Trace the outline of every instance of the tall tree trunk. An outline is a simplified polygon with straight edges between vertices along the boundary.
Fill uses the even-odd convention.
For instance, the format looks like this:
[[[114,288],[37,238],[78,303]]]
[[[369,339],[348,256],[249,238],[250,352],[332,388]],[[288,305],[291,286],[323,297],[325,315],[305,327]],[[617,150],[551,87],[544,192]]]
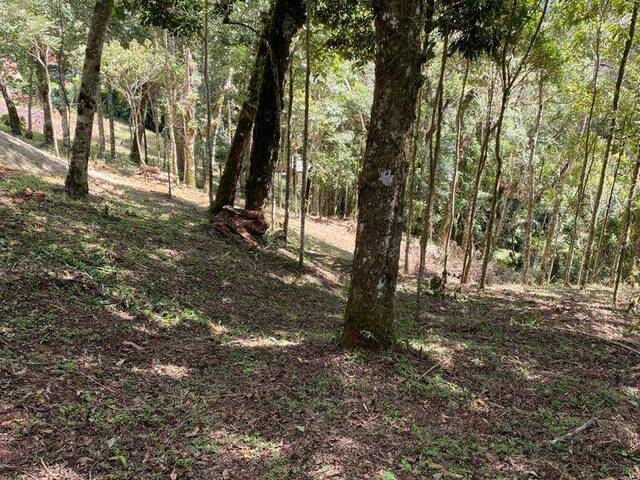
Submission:
[[[407,216],[405,241],[404,264],[404,273],[407,274],[409,270],[409,253],[411,245],[412,231],[414,216],[414,197],[416,181],[416,163],[419,144],[419,139],[421,135],[420,127],[422,115],[422,89],[418,92],[417,105],[417,118],[414,124],[414,128],[411,152],[411,161],[409,173],[407,208],[408,211]]]
[[[345,322],[342,337],[343,343],[348,347],[363,346],[373,348],[388,347],[394,343],[394,300],[398,271],[402,231],[400,219],[403,210],[405,179],[408,167],[407,150],[412,122],[415,118],[415,107],[417,94],[422,82],[420,72],[424,57],[421,42],[423,18],[421,14],[422,4],[421,0],[375,0],[376,54],[375,83],[369,128],[363,166],[358,183],[358,223],[350,289],[345,314]]]
[[[451,238],[455,213],[455,203],[458,183],[459,171],[462,158],[462,146],[464,119],[464,115],[466,98],[466,87],[470,66],[470,60],[467,59],[465,63],[465,69],[464,73],[456,118],[456,137],[454,169],[452,177],[445,224],[444,249],[443,270],[442,275],[443,285],[446,285],[448,274],[447,268]]]
[[[63,135],[63,139],[62,143],[63,147],[68,149],[71,147],[70,126],[68,111],[68,108],[61,97],[56,104],[57,109],[61,119],[61,127]]]
[[[540,268],[536,281],[539,286],[547,281],[547,272],[551,270],[550,265],[551,255],[555,238],[555,232],[559,224],[560,209],[562,204],[562,199],[564,188],[564,180],[571,166],[571,159],[562,168],[558,177],[557,186],[555,190],[551,217],[547,229],[547,233],[540,261]]]
[[[98,156],[100,160],[104,160],[105,156],[106,144],[105,137],[104,120],[103,113],[102,100],[100,90],[100,86],[98,86],[98,90],[96,96],[96,107],[98,127]]]
[[[620,62],[614,93],[613,103],[609,127],[606,138],[606,145],[593,209],[586,242],[582,265],[581,276],[579,280],[581,289],[586,285],[590,264],[593,240],[605,178],[617,121],[617,116],[620,94],[625,73],[626,65],[627,61],[634,39],[640,1],[636,0],[633,5],[633,10],[628,35]]]
[[[635,199],[638,177],[640,170],[640,146],[639,144],[637,154],[632,173],[630,186],[625,207],[623,229],[620,239],[615,264],[615,279],[613,297],[614,304],[617,302],[622,274],[624,258],[628,243],[632,209]]]
[[[439,160],[442,126],[444,111],[444,77],[446,69],[448,54],[448,42],[449,36],[445,35],[442,48],[443,48],[436,98],[434,108],[436,112],[435,137],[435,141],[430,143],[429,171],[428,182],[428,188],[420,245],[419,262],[417,279],[416,320],[420,314],[420,303],[422,282],[426,265],[426,250],[432,238],[432,216],[434,209],[434,205],[437,171]]]
[[[302,268],[304,261],[305,237],[305,230],[307,206],[309,192],[308,169],[309,129],[310,80],[311,74],[311,20],[311,0],[307,0],[306,8],[305,33],[305,58],[306,62],[305,79],[304,104],[304,118],[302,164],[301,198],[300,217],[300,239],[298,265]]]
[[[240,110],[233,138],[229,150],[211,211],[212,216],[218,213],[227,205],[234,206],[237,189],[237,185],[241,175],[243,160],[249,149],[251,140],[251,135],[258,106],[258,100],[265,70],[264,68],[268,54],[268,49],[265,41],[262,37],[259,43],[250,80],[247,89],[247,95]]]
[[[293,57],[289,64],[288,83],[289,89],[287,107],[286,136],[286,174],[285,195],[284,218],[283,231],[285,243],[288,239],[290,199],[291,195],[291,187],[292,175],[296,175],[295,166],[293,169],[291,164],[292,160],[291,149],[291,128],[292,110],[294,95],[294,79]]]
[[[473,228],[477,207],[479,189],[488,155],[489,144],[492,132],[491,121],[491,116],[495,90],[495,75],[492,75],[492,80],[489,89],[486,116],[481,145],[481,149],[471,192],[470,205],[468,209],[464,227],[462,251],[463,251],[463,268],[461,274],[461,283],[465,285],[468,281],[473,257]]]
[[[9,122],[9,126],[13,135],[22,135],[22,129],[20,119],[18,114],[17,109],[12,99],[9,91],[7,82],[2,74],[0,74],[0,91],[2,95],[5,102],[8,114]]]
[[[529,272],[531,261],[531,245],[533,225],[533,217],[535,190],[535,160],[536,150],[544,107],[544,82],[541,75],[538,82],[538,107],[533,129],[529,138],[529,156],[527,168],[528,178],[527,203],[527,211],[525,227],[525,242],[523,256],[523,272],[522,281],[524,285],[529,285]]]
[[[493,252],[493,231],[497,212],[499,196],[499,191],[503,167],[503,162],[501,149],[502,131],[504,118],[510,94],[510,86],[505,83],[505,79],[503,76],[502,96],[500,109],[497,120],[495,135],[495,149],[494,153],[496,161],[496,169],[492,193],[491,208],[486,228],[485,243],[480,280],[479,281],[479,288],[484,289],[486,282],[488,264]]]
[[[91,139],[96,100],[97,89],[99,84],[99,79],[102,50],[106,29],[114,4],[113,0],[97,0],[96,3],[86,46],[82,77],[78,101],[78,108],[74,140],[68,173],[65,184],[67,192],[73,195],[88,195],[88,162],[91,145]]]
[[[185,102],[183,115],[184,161],[184,184],[189,188],[195,188],[196,184],[196,171],[194,155],[195,125],[194,127],[194,105],[191,96],[193,89],[192,71],[193,67],[193,61],[190,48],[185,46],[183,50],[184,73],[183,96]]]
[[[47,67],[48,63],[48,49],[43,47],[38,49],[38,64],[40,77],[39,82],[39,92],[43,107],[43,145],[51,145],[56,155],[59,155],[57,140],[54,129],[53,110],[51,96],[50,75]]]
[[[595,281],[598,273],[600,259],[608,226],[610,213],[613,199],[615,187],[617,182],[618,174],[624,150],[624,145],[620,145],[620,149],[614,170],[612,182],[609,193],[604,217],[602,223],[594,258],[593,265],[589,279],[590,282]]]
[[[245,208],[252,210],[261,210],[268,196],[274,169],[277,164],[280,138],[280,125],[284,92],[284,81],[289,61],[291,40],[305,22],[306,0],[276,0],[265,39],[268,43],[269,49],[264,68],[263,78],[255,120],[255,127],[253,131],[253,147],[250,159],[249,175],[246,183]]]
[[[115,122],[114,113],[113,97],[114,93],[112,88],[109,88],[108,95],[108,103],[109,125],[110,154],[111,160],[115,160],[116,154]]]

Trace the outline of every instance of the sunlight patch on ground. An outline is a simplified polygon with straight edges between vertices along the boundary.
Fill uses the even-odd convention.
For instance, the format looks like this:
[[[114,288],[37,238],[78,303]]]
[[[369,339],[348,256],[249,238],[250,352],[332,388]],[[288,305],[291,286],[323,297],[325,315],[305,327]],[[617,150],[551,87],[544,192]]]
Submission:
[[[159,364],[154,363],[150,368],[144,368],[134,367],[130,370],[134,373],[147,374],[152,374],[169,378],[176,380],[180,380],[186,378],[190,375],[190,369],[183,366],[179,366],[174,364]]]
[[[229,342],[225,345],[232,345],[247,348],[278,348],[291,347],[300,345],[300,342],[283,339],[279,339],[272,337],[251,337],[249,338],[240,338]]]

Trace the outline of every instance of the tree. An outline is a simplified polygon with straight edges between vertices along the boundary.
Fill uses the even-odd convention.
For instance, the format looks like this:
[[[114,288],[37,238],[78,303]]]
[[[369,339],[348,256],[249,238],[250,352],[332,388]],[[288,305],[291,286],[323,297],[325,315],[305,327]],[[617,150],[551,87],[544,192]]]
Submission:
[[[261,210],[268,196],[274,169],[278,159],[280,136],[280,125],[284,95],[284,81],[289,62],[291,41],[304,22],[306,15],[306,0],[277,0],[271,15],[269,26],[266,31],[264,40],[268,50],[263,68],[262,81],[254,125],[250,163],[245,195],[245,208],[252,210]]]
[[[394,302],[402,228],[399,220],[402,213],[407,165],[406,149],[411,125],[414,119],[417,94],[422,82],[420,71],[425,58],[421,37],[423,29],[422,1],[414,0],[377,0],[374,4],[376,38],[375,83],[371,117],[362,171],[358,183],[358,222],[351,283],[342,336],[343,343],[348,347],[363,346],[371,348],[389,347],[395,340],[394,313]]]
[[[22,131],[21,122],[15,104],[12,99],[9,89],[10,70],[11,66],[8,61],[5,60],[0,71],[0,92],[5,102],[8,114],[10,130],[15,135],[22,135]]]
[[[113,0],[97,0],[95,6],[86,46],[82,78],[78,100],[78,107],[75,133],[68,173],[65,182],[66,191],[71,195],[78,196],[87,195],[89,191],[88,184],[88,163],[91,146],[91,141],[94,115],[96,108],[97,95],[100,83],[100,72],[103,46],[106,30],[114,5]]]
[[[579,282],[581,289],[586,285],[590,267],[591,255],[594,233],[606,176],[607,167],[612,147],[613,140],[617,122],[617,117],[621,90],[625,72],[626,65],[634,39],[639,7],[640,7],[640,0],[634,0],[632,14],[627,37],[619,65],[617,77],[615,86],[612,110],[610,114],[609,125],[606,135],[606,145],[598,184],[591,219],[589,226]]]

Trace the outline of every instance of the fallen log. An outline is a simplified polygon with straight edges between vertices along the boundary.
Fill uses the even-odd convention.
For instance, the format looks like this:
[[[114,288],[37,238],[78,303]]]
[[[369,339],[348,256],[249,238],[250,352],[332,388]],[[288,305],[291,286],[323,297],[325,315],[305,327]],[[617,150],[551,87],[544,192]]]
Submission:
[[[211,219],[210,226],[217,232],[226,238],[230,239],[247,247],[252,250],[257,250],[260,246],[259,242],[268,229],[268,226],[261,211],[255,211],[243,209],[236,209],[230,206],[225,206],[220,212]]]

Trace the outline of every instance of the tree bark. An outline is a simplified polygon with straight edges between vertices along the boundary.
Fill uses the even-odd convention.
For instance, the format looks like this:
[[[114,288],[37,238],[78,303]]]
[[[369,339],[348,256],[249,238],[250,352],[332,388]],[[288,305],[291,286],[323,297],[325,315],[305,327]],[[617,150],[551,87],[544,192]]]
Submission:
[[[184,141],[184,184],[189,188],[195,188],[196,184],[196,180],[195,176],[196,172],[194,156],[194,148],[195,130],[193,117],[194,115],[194,105],[191,96],[193,89],[192,71],[193,67],[193,61],[190,48],[185,46],[183,50],[183,59],[185,72],[184,77],[183,89],[184,107],[183,121]]]
[[[11,97],[9,90],[8,85],[2,74],[0,74],[0,91],[2,95],[6,105],[8,114],[9,122],[9,126],[13,135],[22,135],[22,129],[20,119],[18,114],[17,109]]]
[[[69,168],[65,183],[66,191],[72,195],[88,195],[88,162],[90,153],[93,122],[96,104],[96,97],[99,81],[102,50],[106,29],[114,4],[113,0],[97,0],[95,7],[86,47],[82,78],[78,100],[78,106],[75,133]]]
[[[245,208],[251,210],[261,210],[268,196],[274,169],[278,159],[280,136],[280,127],[284,89],[284,81],[289,61],[291,40],[305,22],[306,0],[277,0],[270,21],[265,38],[268,45],[268,52],[264,66],[264,70],[253,134],[253,147],[250,159],[249,174],[246,185]]]
[[[350,289],[345,314],[345,322],[342,337],[343,343],[349,347],[363,346],[376,349],[391,346],[395,339],[394,314],[394,299],[398,272],[402,229],[400,218],[403,210],[405,179],[408,167],[407,150],[411,127],[415,117],[416,97],[422,82],[421,69],[424,58],[421,42],[423,19],[421,14],[422,4],[421,0],[375,0],[374,5],[377,49],[375,65],[375,84],[371,115],[363,166],[358,183],[358,223]]]
[[[589,271],[594,233],[606,176],[606,172],[610,155],[615,130],[617,122],[617,116],[620,94],[625,73],[626,65],[631,48],[634,39],[640,1],[636,0],[633,5],[633,10],[628,35],[620,62],[616,82],[610,121],[606,139],[606,146],[599,179],[593,210],[589,227],[579,282],[581,289],[586,285]]]

